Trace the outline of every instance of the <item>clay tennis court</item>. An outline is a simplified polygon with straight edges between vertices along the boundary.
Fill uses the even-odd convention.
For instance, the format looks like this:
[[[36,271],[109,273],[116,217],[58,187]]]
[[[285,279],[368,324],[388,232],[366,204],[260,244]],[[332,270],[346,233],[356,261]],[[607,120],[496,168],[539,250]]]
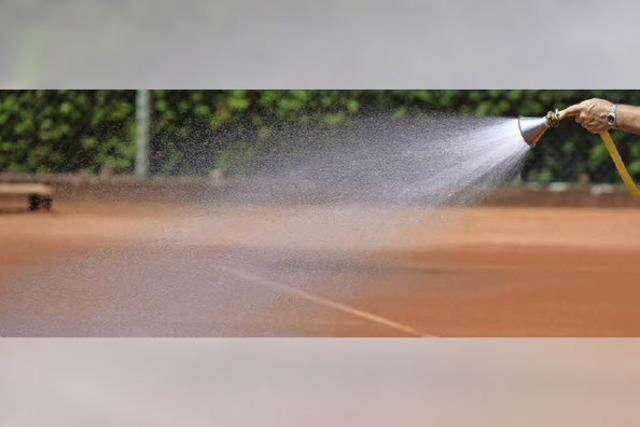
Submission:
[[[306,239],[295,225],[328,215],[323,206],[247,206],[173,197],[149,197],[143,192],[112,196],[96,190],[61,193],[51,213],[30,213],[16,205],[4,204],[0,210],[0,336],[552,336],[640,336],[640,210],[605,202],[599,207],[561,207],[562,203],[516,203],[430,210],[414,222],[389,234],[371,250],[348,235],[344,245],[316,238],[331,232],[317,229]],[[350,208],[354,216],[373,213]]]

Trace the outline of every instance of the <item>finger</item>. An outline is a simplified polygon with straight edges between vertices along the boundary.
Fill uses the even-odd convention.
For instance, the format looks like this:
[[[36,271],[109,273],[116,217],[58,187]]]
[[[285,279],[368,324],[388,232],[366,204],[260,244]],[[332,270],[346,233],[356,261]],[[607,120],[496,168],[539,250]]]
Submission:
[[[584,108],[583,104],[581,103],[579,104],[574,104],[559,112],[559,116],[560,120],[561,120],[568,117],[576,116],[582,112]]]

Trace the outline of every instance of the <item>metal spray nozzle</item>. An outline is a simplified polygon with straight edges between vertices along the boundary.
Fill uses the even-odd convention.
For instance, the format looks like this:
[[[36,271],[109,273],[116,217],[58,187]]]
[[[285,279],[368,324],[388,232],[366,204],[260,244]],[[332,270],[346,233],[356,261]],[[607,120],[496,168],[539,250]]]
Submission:
[[[546,116],[540,118],[519,116],[518,120],[519,130],[525,142],[533,148],[548,129],[552,127],[558,127],[560,120],[560,114],[558,109],[547,112]]]

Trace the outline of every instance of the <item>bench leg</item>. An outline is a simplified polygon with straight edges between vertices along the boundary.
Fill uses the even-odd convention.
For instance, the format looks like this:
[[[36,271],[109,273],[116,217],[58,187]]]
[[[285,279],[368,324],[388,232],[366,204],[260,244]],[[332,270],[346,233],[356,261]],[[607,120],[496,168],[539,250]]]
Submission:
[[[41,200],[40,196],[36,195],[30,195],[29,197],[28,195],[29,210],[32,211],[36,211],[40,208],[41,204]]]
[[[41,207],[46,210],[50,210],[52,206],[52,202],[53,202],[51,197],[43,197],[41,201]]]

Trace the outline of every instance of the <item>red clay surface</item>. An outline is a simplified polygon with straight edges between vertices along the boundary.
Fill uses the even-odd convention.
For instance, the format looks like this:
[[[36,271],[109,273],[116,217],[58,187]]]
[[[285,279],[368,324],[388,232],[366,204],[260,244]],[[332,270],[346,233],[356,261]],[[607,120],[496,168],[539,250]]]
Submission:
[[[395,336],[399,335],[470,336],[640,336],[640,209],[483,207],[437,210],[388,235],[372,253],[365,237],[370,230],[342,232],[353,218],[368,218],[379,213],[351,208],[348,214],[333,216],[323,207],[282,207],[200,206],[161,202],[102,203],[77,197],[58,201],[52,213],[31,213],[5,207],[0,214],[0,336]]]

